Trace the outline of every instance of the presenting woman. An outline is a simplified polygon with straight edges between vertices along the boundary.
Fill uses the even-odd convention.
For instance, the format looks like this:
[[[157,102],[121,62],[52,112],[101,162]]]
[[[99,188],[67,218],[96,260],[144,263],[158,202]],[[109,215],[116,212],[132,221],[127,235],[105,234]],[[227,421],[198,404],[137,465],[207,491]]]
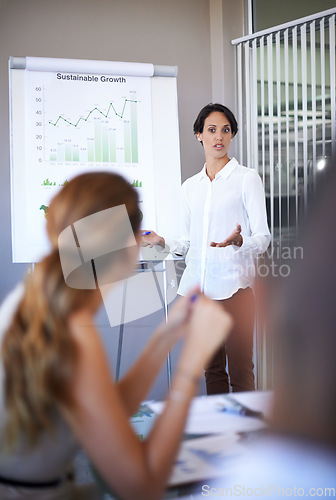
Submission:
[[[240,165],[235,158],[230,159],[228,155],[230,144],[238,130],[236,119],[228,108],[220,104],[208,104],[200,112],[194,124],[194,132],[198,141],[203,145],[205,156],[205,164],[201,172],[186,180],[182,186],[182,206],[180,236],[179,240],[166,240],[152,231],[147,235],[142,236],[141,246],[156,245],[168,252],[186,257],[186,268],[182,277],[178,293],[184,295],[190,287],[198,283],[205,294],[216,301],[233,316],[234,326],[229,339],[220,348],[206,368],[205,373],[208,394],[229,392],[229,380],[226,368],[227,360],[231,387],[233,391],[254,390],[253,355],[253,337],[255,310],[252,285],[255,274],[255,259],[257,255],[265,252],[270,241],[270,235],[267,223],[264,192],[261,180],[256,171]]]
[[[147,500],[161,498],[178,450],[191,400],[195,394],[202,368],[225,338],[231,326],[230,316],[194,288],[171,309],[168,322],[159,326],[134,365],[120,382],[115,383],[111,377],[109,366],[95,323],[95,314],[102,304],[102,297],[95,283],[110,284],[125,278],[132,272],[137,259],[140,218],[137,193],[122,177],[108,173],[86,173],[72,180],[58,193],[49,206],[47,229],[51,245],[50,252],[12,293],[0,308],[0,499],[67,500],[95,498],[94,492],[80,491],[67,478],[67,471],[80,445],[87,453],[99,474],[119,499],[127,500]],[[132,429],[129,420],[147,394],[162,366],[170,349],[182,338],[184,342],[170,392],[163,412],[158,418],[147,439],[141,442]],[[207,338],[202,334],[209,331]]]

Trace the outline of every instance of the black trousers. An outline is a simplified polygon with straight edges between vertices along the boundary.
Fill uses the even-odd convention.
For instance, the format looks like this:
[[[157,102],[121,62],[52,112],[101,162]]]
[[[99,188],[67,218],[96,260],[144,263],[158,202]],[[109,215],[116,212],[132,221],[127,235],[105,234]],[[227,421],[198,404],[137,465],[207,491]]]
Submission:
[[[229,383],[233,392],[248,391],[255,390],[255,385],[253,369],[254,367],[252,359],[253,355],[253,338],[255,314],[255,299],[251,288],[240,289],[230,298],[218,301],[226,311],[230,313],[233,319],[234,323],[232,330],[225,344],[221,346],[205,369],[206,386],[208,395],[223,393],[229,393]],[[226,359],[228,362],[229,377],[226,371]]]

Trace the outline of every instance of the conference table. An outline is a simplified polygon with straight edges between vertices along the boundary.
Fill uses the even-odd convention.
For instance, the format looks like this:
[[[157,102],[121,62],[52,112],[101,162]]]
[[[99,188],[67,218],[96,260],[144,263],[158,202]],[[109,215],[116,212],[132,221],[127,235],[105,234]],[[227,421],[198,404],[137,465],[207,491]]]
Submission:
[[[266,430],[272,414],[273,393],[269,391],[252,391],[254,392],[231,393],[227,395],[204,396],[196,397],[192,402],[181,446],[170,477],[165,499],[184,498],[192,498],[192,494],[201,494],[203,484],[209,484],[217,479],[226,475],[230,475],[247,448],[248,443]],[[163,411],[165,402],[148,401],[144,403],[131,421],[140,438],[145,438],[158,415]]]
[[[164,496],[164,500],[190,500],[202,497],[202,488],[205,484],[210,488],[218,479],[228,477],[235,472],[244,455],[248,450],[249,444],[267,430],[272,415],[273,395],[272,391],[252,391],[247,392],[195,397],[192,401],[181,444]],[[145,439],[158,416],[164,410],[165,401],[146,401],[140,407],[138,411],[132,418],[131,423],[140,439]],[[96,481],[99,486],[104,500],[117,500],[96,471],[92,469]]]

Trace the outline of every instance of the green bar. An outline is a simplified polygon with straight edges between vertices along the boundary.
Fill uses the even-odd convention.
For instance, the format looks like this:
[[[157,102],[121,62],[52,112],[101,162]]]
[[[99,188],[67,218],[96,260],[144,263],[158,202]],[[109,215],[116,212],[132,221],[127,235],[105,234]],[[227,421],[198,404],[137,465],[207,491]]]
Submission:
[[[131,163],[131,131],[130,122],[125,120],[124,125],[124,159],[125,163]]]
[[[72,159],[74,161],[79,161],[79,150],[77,146],[73,146]]]
[[[57,161],[57,153],[53,151],[50,153],[50,161]]]
[[[71,146],[71,144],[70,143],[66,143],[65,146],[65,161],[72,161]]]
[[[132,162],[134,163],[138,163],[138,134],[137,113],[137,103],[135,102],[131,102],[131,130],[132,152]]]
[[[94,140],[92,139],[93,140],[88,140],[87,142],[88,158],[88,162],[94,162]]]
[[[86,162],[88,161],[87,154],[88,156],[88,152],[87,147],[84,146],[79,148],[79,161],[82,162]]]
[[[101,143],[101,122],[99,121],[95,121],[95,161],[97,162],[101,162],[101,148],[102,150]]]
[[[111,129],[110,132],[109,143],[110,141],[110,162],[115,163],[117,162],[116,147],[116,131],[115,129]]]
[[[102,131],[102,150],[103,162],[109,162],[109,149],[108,134],[108,130],[107,126],[103,126]]]
[[[65,157],[64,156],[64,147],[58,147],[58,151],[57,156],[59,158],[57,158],[59,162],[63,162]]]

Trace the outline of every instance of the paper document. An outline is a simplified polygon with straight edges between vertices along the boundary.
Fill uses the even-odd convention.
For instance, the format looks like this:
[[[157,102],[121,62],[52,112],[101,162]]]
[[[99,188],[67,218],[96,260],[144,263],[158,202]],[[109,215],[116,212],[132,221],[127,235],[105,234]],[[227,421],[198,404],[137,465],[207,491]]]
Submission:
[[[191,405],[185,429],[185,434],[199,435],[214,434],[230,434],[240,432],[246,432],[257,431],[266,428],[266,423],[262,420],[258,418],[249,417],[228,413],[222,410],[225,405],[225,395],[217,395],[215,396],[203,396],[194,398]],[[271,415],[272,397],[272,392],[261,392],[256,391],[247,393],[229,394],[249,408],[257,411],[261,411],[267,417]],[[153,411],[159,414],[163,411],[165,402],[155,402],[150,404]]]
[[[244,446],[240,444],[238,435],[219,435],[203,438],[191,439],[183,442],[172,472],[169,482],[169,487],[213,478],[222,477],[234,471],[245,450]]]

